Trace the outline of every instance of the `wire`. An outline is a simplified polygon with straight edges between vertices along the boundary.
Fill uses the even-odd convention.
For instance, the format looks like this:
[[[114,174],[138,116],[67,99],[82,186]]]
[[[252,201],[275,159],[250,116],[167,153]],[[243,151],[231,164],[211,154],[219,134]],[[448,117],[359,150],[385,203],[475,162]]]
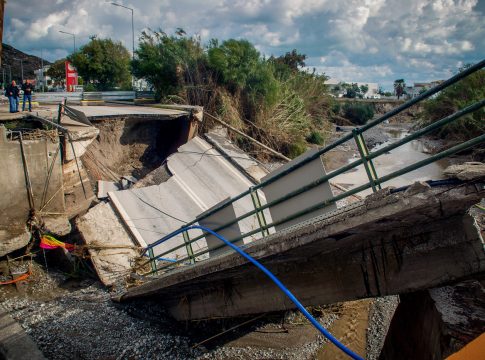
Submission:
[[[198,225],[192,225],[173,232],[159,241],[151,245],[145,249],[145,252],[152,247],[170,239],[171,238],[183,232],[194,229],[199,229],[211,234],[230,247],[247,260],[253,264],[258,268],[276,284],[283,292],[296,306],[301,313],[309,320],[312,325],[330,341],[341,350],[350,357],[354,359],[363,360],[363,358],[358,355],[344,345],[327,330],[311,315],[299,301],[285,286],[274,274],[263,265],[240,248],[230,242],[222,236],[206,227]]]

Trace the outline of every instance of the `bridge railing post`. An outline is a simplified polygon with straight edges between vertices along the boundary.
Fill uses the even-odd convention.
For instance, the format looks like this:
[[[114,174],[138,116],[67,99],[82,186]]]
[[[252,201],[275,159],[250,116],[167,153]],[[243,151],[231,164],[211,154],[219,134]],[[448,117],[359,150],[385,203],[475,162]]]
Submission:
[[[381,189],[381,187],[378,176],[373,163],[372,159],[369,158],[369,151],[364,138],[359,130],[355,128],[352,132],[355,141],[361,158],[366,172],[372,187],[373,191],[375,192]]]
[[[254,207],[256,211],[256,215],[261,231],[262,236],[264,237],[268,235],[269,235],[269,229],[266,228],[267,224],[263,210],[260,210],[261,206],[261,203],[258,191],[251,188],[251,193],[250,193],[253,204]]]
[[[195,258],[192,246],[188,232],[189,231],[184,231],[182,232],[183,238],[185,243],[188,256],[189,259],[191,264],[195,264]]]

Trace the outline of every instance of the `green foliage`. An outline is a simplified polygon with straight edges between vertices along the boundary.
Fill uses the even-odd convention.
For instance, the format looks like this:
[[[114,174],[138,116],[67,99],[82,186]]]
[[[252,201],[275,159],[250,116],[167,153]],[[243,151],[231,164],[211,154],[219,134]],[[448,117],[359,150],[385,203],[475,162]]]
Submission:
[[[46,73],[46,75],[52,78],[52,79],[55,83],[59,83],[65,80],[66,74],[65,67],[65,63],[66,59],[60,59],[56,61],[55,61],[49,68]]]
[[[310,132],[310,133],[306,138],[306,140],[310,143],[318,145],[322,145],[325,143],[325,139],[323,135],[319,132],[315,130],[314,130]]]
[[[288,156],[291,158],[295,158],[300,155],[307,151],[307,145],[304,143],[306,142],[298,141],[300,142],[291,143],[289,146],[288,152]]]
[[[344,110],[345,117],[357,125],[363,125],[369,120],[373,118],[374,114],[373,106],[371,104],[359,103],[346,103],[343,107],[343,112]]]
[[[130,55],[127,49],[120,42],[116,42],[110,39],[100,39],[92,37],[90,42],[84,46],[77,52],[68,57],[68,58],[77,69],[79,75],[83,77],[86,82],[92,82],[97,90],[107,90],[119,88],[125,89],[130,87],[131,76],[130,75]]]
[[[273,65],[261,58],[259,53],[249,41],[245,40],[240,40],[230,39],[219,45],[217,41],[213,40],[209,46],[208,51],[208,65],[214,71],[216,82],[223,85],[227,86],[230,91],[234,93],[241,90],[246,91],[253,106],[257,106],[262,103],[270,105],[276,101],[278,89],[278,83],[275,77],[275,73]]]
[[[143,32],[136,52],[137,58],[132,62],[133,74],[139,78],[145,78],[155,89],[159,98],[166,98],[172,95],[178,95],[182,91],[185,84],[185,75],[190,76],[192,72],[198,68],[198,62],[205,62],[205,55],[203,49],[197,39],[189,38],[185,36],[185,31],[179,28],[178,36],[169,36],[161,31],[147,32]]]
[[[398,79],[394,81],[394,87],[395,93],[398,99],[404,94],[406,85],[404,79]]]
[[[485,70],[482,69],[472,74],[451,86],[440,92],[436,98],[427,101],[424,105],[424,109],[421,115],[421,121],[423,125],[427,125],[454,113],[461,109],[485,98]],[[444,137],[465,140],[485,133],[485,109],[483,108],[473,113],[465,116],[445,126],[439,132],[439,136]]]

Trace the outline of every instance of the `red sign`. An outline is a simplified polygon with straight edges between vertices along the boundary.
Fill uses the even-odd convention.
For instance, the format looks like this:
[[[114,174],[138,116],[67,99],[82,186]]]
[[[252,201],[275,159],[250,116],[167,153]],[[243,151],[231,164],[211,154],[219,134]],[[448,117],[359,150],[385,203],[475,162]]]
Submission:
[[[73,65],[68,61],[65,62],[66,78],[66,88],[68,92],[74,92],[75,90],[76,85],[78,85],[78,75],[77,71]]]

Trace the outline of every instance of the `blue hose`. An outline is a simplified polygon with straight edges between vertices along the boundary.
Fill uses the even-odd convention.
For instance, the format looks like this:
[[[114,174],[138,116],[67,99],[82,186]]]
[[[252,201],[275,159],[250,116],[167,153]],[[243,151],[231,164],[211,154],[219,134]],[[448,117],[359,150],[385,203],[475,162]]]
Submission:
[[[151,244],[147,249],[159,244],[180,233],[193,229],[199,229],[211,234],[219,239],[257,267],[275,283],[296,306],[301,313],[309,320],[314,327],[336,346],[351,358],[356,359],[363,360],[363,358],[356,354],[345,346],[327,330],[311,315],[299,301],[285,286],[279,279],[264,266],[252,257],[235,245],[230,242],[220,235],[210,229],[203,226],[193,225],[178,230],[166,236],[154,244]]]

